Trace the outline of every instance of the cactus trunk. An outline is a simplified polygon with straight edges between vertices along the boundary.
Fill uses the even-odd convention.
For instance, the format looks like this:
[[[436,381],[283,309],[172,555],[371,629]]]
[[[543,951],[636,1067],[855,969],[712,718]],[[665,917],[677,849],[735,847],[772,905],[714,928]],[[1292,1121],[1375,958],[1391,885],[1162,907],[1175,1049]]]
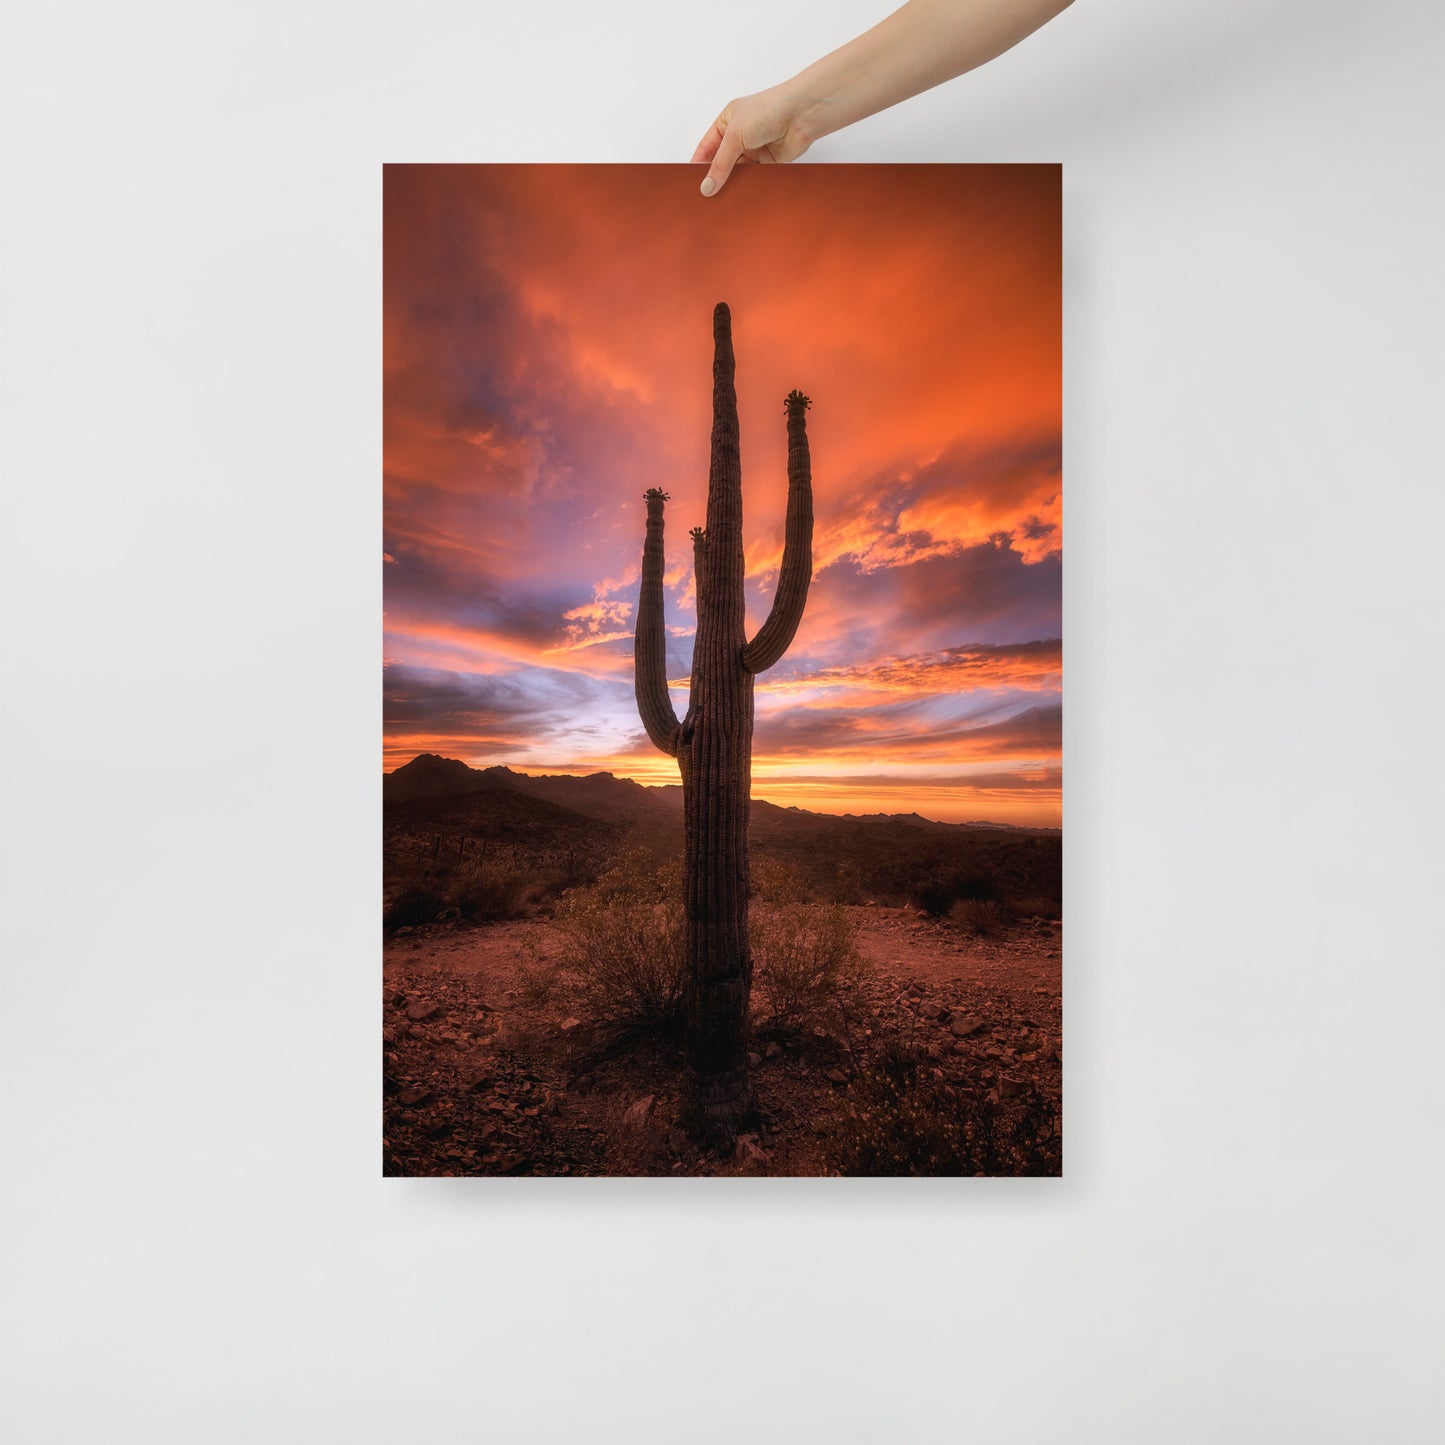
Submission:
[[[730,1148],[739,1126],[756,1108],[747,1065],[752,970],[748,936],[748,837],[755,674],[781,658],[801,619],[811,572],[811,482],[804,416],[809,400],[796,391],[787,398],[789,495],[784,557],[772,614],[751,644],[746,637],[740,451],[730,312],[721,302],[714,310],[713,419],[706,530],[693,532],[698,615],[688,715],[679,725],[667,695],[662,597],[664,491],[650,489],[636,636],[636,691],[640,717],[653,744],[678,759],[684,787],[687,971],[685,985],[686,1053],[691,1076],[693,1127],[707,1142]]]

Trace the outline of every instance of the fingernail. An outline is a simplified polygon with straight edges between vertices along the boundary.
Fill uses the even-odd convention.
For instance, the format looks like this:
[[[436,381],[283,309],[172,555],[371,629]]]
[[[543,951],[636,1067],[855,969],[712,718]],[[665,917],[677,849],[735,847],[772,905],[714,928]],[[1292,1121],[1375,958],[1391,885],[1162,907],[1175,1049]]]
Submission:
[[[717,188],[716,183],[711,176],[707,176],[701,184],[701,194],[706,197],[713,195]]]

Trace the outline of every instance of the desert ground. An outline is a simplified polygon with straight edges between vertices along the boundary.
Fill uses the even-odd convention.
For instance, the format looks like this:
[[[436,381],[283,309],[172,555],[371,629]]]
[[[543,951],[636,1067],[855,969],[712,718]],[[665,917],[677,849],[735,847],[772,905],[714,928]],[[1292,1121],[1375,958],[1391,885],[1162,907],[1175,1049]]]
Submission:
[[[752,802],[749,928],[753,959],[750,1060],[759,1116],[725,1157],[696,1148],[683,1128],[681,788],[649,788],[608,774],[535,776],[423,755],[385,776],[384,1035],[384,1170],[391,1175],[1047,1175],[1060,1173],[1060,837],[1056,830],[936,822],[913,815],[834,816]]]
[[[903,907],[847,907],[862,963],[856,986],[792,1031],[758,1030],[752,1060],[762,1116],[729,1159],[701,1154],[680,1127],[680,1051],[664,1037],[638,1037],[621,1018],[579,1018],[561,960],[566,943],[556,924],[544,919],[403,929],[385,949],[385,1170],[403,1175],[822,1175],[842,1173],[1057,1173],[1059,1169],[1061,1012],[1060,927],[1054,921],[1016,922],[987,937]],[[960,1151],[953,1126],[972,1143]]]

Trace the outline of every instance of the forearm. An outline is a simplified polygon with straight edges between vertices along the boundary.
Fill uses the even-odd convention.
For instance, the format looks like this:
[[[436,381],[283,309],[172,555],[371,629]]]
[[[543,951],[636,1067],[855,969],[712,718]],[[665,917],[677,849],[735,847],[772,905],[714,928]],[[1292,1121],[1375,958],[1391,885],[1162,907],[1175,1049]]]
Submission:
[[[839,48],[778,87],[796,126],[808,143],[982,65],[1018,43],[1067,7],[1071,0],[911,0],[867,32]]]

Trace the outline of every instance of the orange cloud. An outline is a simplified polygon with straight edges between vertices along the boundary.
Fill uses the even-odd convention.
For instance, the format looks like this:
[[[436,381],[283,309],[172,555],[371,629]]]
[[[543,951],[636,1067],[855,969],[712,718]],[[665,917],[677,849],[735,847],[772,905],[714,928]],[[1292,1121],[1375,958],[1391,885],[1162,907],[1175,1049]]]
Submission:
[[[760,678],[757,685],[759,692],[816,694],[822,689],[837,704],[837,690],[850,700],[878,692],[901,699],[980,688],[1056,690],[1061,680],[1061,643],[1057,638],[1025,643],[1004,645],[977,644],[948,648],[934,653],[882,659],[875,662],[825,667],[778,679]]]
[[[749,626],[756,629],[770,606],[787,502],[783,396],[795,386],[809,393],[816,517],[814,589],[786,668],[760,690],[758,769],[824,760],[838,778],[872,776],[879,747],[909,766],[972,766],[999,714],[1058,692],[1058,668],[1030,641],[1058,633],[1060,354],[1059,184],[1057,167],[750,167],[720,205],[701,204],[689,166],[406,166],[386,168],[385,407],[387,657],[398,664],[547,691],[563,673],[607,687],[586,702],[609,739],[639,731],[630,710],[631,639],[646,487],[668,489],[667,629],[671,675],[686,676],[696,598],[686,528],[704,521],[710,426],[711,306],[725,298],[733,310],[742,434]],[[574,715],[538,710],[530,737],[486,724],[388,715],[388,742],[404,750],[429,724],[435,748],[477,760],[482,739],[547,766],[627,758],[616,770],[649,777],[676,764],[578,734]],[[1040,739],[1025,759],[1053,756]]]

